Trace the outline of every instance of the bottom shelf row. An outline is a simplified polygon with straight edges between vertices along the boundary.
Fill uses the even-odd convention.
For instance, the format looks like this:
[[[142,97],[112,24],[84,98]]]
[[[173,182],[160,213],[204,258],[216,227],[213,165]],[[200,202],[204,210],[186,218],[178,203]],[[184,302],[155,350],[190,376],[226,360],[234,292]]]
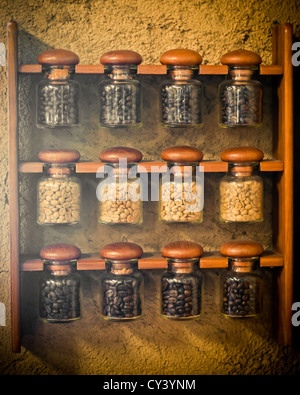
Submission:
[[[281,256],[274,254],[266,254],[261,244],[251,240],[233,240],[223,244],[220,248],[220,258],[227,269],[221,277],[221,298],[220,302],[221,312],[228,317],[252,317],[260,314],[262,303],[263,274],[261,268],[261,261],[265,258],[270,266],[280,266],[282,262]],[[100,284],[101,314],[104,319],[111,320],[132,320],[140,318],[143,314],[144,281],[140,263],[143,255],[143,249],[137,244],[125,242],[110,243],[100,249],[100,256],[104,262],[106,270],[101,277]],[[53,244],[43,248],[40,253],[40,260],[28,260],[23,265],[23,270],[38,270],[33,268],[34,263],[38,263],[39,269],[44,271],[40,281],[39,302],[39,309],[40,317],[48,322],[64,322],[79,319],[81,315],[80,300],[80,276],[77,272],[81,252],[78,247],[68,244]],[[176,241],[165,245],[161,251],[161,256],[167,269],[161,276],[161,301],[160,314],[166,318],[178,320],[194,319],[200,316],[203,297],[203,275],[200,261],[205,253],[201,245],[190,241]],[[276,259],[272,265],[272,257]]]

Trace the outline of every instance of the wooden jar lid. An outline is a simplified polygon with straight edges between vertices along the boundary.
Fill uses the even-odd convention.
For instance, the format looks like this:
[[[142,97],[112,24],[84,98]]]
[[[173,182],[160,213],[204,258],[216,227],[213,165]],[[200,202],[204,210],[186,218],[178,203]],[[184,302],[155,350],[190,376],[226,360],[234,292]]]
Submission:
[[[250,240],[232,240],[221,245],[220,250],[221,254],[228,257],[237,258],[248,258],[260,256],[264,251],[264,249],[262,245],[258,242],[257,242]]]
[[[221,63],[225,65],[232,66],[246,66],[244,67],[258,66],[262,61],[261,57],[257,53],[247,50],[242,49],[238,49],[227,53],[222,56],[221,59]]]
[[[161,156],[162,159],[169,162],[180,163],[192,163],[199,162],[201,161],[203,157],[203,152],[198,149],[194,147],[188,146],[174,146],[166,148],[162,151]]]
[[[38,63],[48,65],[75,65],[79,63],[79,57],[73,52],[68,50],[60,49],[52,49],[44,52],[38,55],[37,60]]]
[[[65,149],[52,149],[50,150],[40,151],[38,155],[39,159],[43,162],[50,163],[58,163],[56,164],[70,163],[77,162],[80,158],[80,154],[77,150]]]
[[[113,148],[108,148],[102,151],[99,156],[100,160],[104,162],[111,163],[118,163],[120,158],[121,159],[126,159],[128,164],[129,163],[134,163],[139,162],[143,159],[143,154],[138,150],[133,148],[127,147],[111,147]]]
[[[264,152],[259,149],[252,147],[234,147],[225,150],[221,152],[220,156],[223,161],[237,163],[245,163],[258,162],[262,160],[264,156]]]
[[[127,260],[136,259],[140,258],[143,254],[143,249],[138,245],[134,243],[126,242],[114,242],[116,243],[111,243],[101,248],[100,252],[100,256],[103,258],[113,260],[119,261],[120,260]]]
[[[197,52],[193,50],[185,49],[172,49],[174,50],[169,50],[165,52],[161,55],[160,60],[161,64],[165,65],[176,66],[195,66],[201,64],[202,60],[202,56]]]
[[[196,243],[188,241],[177,241],[166,244],[161,250],[161,253],[163,257],[176,259],[190,259],[200,257],[203,253],[203,247],[200,245]]]
[[[40,252],[40,257],[43,259],[52,261],[66,261],[70,260],[77,259],[80,257],[81,253],[80,249],[77,247],[73,245],[60,243],[55,244],[49,245],[43,248]]]
[[[143,61],[142,57],[139,53],[129,50],[112,50],[114,51],[109,51],[103,54],[100,58],[100,63],[104,65],[139,65]]]

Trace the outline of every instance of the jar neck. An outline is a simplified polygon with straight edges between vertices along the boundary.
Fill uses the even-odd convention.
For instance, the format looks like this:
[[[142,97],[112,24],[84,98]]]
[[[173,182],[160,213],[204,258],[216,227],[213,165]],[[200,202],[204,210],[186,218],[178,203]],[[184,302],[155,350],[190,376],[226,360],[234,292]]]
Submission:
[[[236,177],[243,177],[252,176],[256,174],[257,174],[259,166],[259,162],[245,163],[236,163],[230,162],[228,165],[228,174],[233,176]]]
[[[50,260],[44,260],[44,265],[45,271],[52,275],[57,276],[69,275],[70,274],[75,272],[76,268],[77,260],[68,260],[64,261]]]
[[[71,75],[72,74],[73,74],[75,70],[75,66],[63,65],[55,65],[53,66],[43,66],[44,74],[46,78],[53,81],[66,80],[70,79]]]
[[[237,66],[233,67],[229,67],[228,76],[231,79],[237,81],[250,81],[253,75],[258,69],[257,67],[248,67]]]
[[[44,166],[47,176],[54,178],[65,178],[70,177],[75,170],[75,165],[73,164],[45,164]]]
[[[126,65],[108,65],[110,66],[105,66],[105,74],[107,74],[111,79],[116,80],[122,80],[133,79],[137,71],[137,67],[136,66]]]
[[[108,175],[116,178],[118,177],[122,177],[126,178],[132,174],[136,175],[138,172],[138,163],[128,163],[125,161],[126,162],[110,163],[105,163],[105,165],[104,172]]]
[[[197,68],[190,66],[172,66],[168,68],[168,73],[171,77],[172,79],[177,80],[188,80],[192,79],[194,75],[198,69],[198,66]]]
[[[168,270],[168,272],[170,272],[178,274],[186,274],[191,273],[196,269],[198,264],[199,264],[199,257],[195,258],[189,259],[175,259],[167,258]]]
[[[199,164],[198,162],[183,163],[177,162],[167,162],[167,166],[169,170],[171,170],[173,175],[175,176],[179,176],[190,175],[195,176],[196,174],[196,169]]]
[[[131,274],[137,271],[138,267],[138,261],[137,259],[129,260],[110,260],[106,259],[105,261],[106,267],[106,271],[109,273],[116,275],[126,275]]]
[[[256,270],[259,264],[259,258],[257,257],[253,257],[249,258],[228,258],[228,266],[231,271],[238,273],[249,273]]]

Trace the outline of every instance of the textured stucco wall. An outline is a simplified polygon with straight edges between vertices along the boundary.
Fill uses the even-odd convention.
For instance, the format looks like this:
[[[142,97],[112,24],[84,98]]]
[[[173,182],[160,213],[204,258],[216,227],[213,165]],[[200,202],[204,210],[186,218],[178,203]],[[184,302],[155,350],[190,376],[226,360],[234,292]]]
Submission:
[[[272,336],[271,271],[266,270],[265,314],[260,321],[234,322],[224,319],[218,315],[218,281],[221,271],[205,271],[205,296],[203,317],[195,322],[171,323],[160,318],[157,313],[160,271],[145,271],[145,318],[134,323],[112,324],[99,318],[98,284],[100,272],[82,273],[83,305],[83,319],[70,325],[56,326],[46,325],[37,320],[37,286],[39,273],[26,273],[22,274],[22,315],[23,345],[21,354],[13,355],[10,351],[10,330],[8,180],[7,98],[6,67],[0,67],[0,153],[0,213],[1,217],[0,254],[0,300],[7,308],[6,327],[0,327],[0,373],[52,374],[287,374],[300,372],[299,350],[281,347]],[[6,24],[12,18],[17,21],[19,28],[19,47],[20,63],[35,63],[37,54],[48,48],[64,48],[76,51],[82,64],[97,64],[102,53],[112,49],[128,48],[142,53],[145,64],[158,64],[161,53],[170,48],[185,47],[199,51],[207,64],[218,64],[220,56],[225,52],[240,46],[259,52],[265,64],[271,63],[271,28],[273,20],[293,23],[296,38],[300,36],[299,2],[253,1],[213,1],[131,0],[41,1],[1,1],[0,26],[0,41],[6,43]],[[219,151],[231,144],[248,142],[261,147],[270,158],[272,144],[270,103],[271,79],[267,77],[262,80],[265,86],[264,109],[264,128],[246,135],[240,131],[224,131],[216,126],[216,88],[222,77],[205,77],[205,125],[201,131],[168,132],[157,125],[157,94],[162,77],[141,77],[144,93],[145,125],[138,133],[100,130],[97,124],[97,76],[78,76],[82,89],[83,122],[79,130],[47,133],[38,131],[34,126],[35,86],[40,76],[20,76],[20,160],[36,160],[38,151],[47,147],[53,148],[62,145],[79,149],[83,160],[97,160],[101,149],[114,145],[130,145],[142,150],[145,160],[156,160],[165,145],[190,143],[202,148],[206,159],[217,158]],[[119,240],[137,241],[147,251],[156,251],[170,239],[181,238],[199,241],[206,250],[216,250],[221,242],[231,237],[260,235],[260,240],[266,248],[271,247],[271,175],[264,176],[266,188],[266,219],[262,225],[238,227],[220,226],[215,217],[215,206],[217,202],[217,185],[220,175],[212,174],[206,180],[205,220],[199,227],[182,226],[174,229],[164,227],[156,222],[156,203],[145,203],[145,222],[142,228],[126,230],[116,227],[107,232],[96,223],[93,213],[96,204],[94,192],[96,181],[94,176],[81,176],[84,186],[86,206],[82,223],[76,229],[42,230],[35,224],[35,188],[38,175],[21,176],[21,252],[35,253],[46,244],[62,240],[75,243],[85,252],[97,252],[104,243]]]

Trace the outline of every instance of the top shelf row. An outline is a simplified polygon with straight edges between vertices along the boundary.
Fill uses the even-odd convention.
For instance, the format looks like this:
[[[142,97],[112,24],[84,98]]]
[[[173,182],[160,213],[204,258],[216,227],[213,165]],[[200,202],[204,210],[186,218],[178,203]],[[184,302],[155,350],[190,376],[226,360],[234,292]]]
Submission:
[[[142,75],[167,75],[167,65],[137,65],[137,74]],[[228,65],[199,65],[199,75],[228,75]],[[75,65],[75,74],[104,74],[104,65]],[[283,74],[283,67],[278,65],[259,65],[259,75],[267,75],[274,76]],[[22,74],[37,74],[42,73],[42,65],[38,64],[26,64],[18,66],[18,72]]]

